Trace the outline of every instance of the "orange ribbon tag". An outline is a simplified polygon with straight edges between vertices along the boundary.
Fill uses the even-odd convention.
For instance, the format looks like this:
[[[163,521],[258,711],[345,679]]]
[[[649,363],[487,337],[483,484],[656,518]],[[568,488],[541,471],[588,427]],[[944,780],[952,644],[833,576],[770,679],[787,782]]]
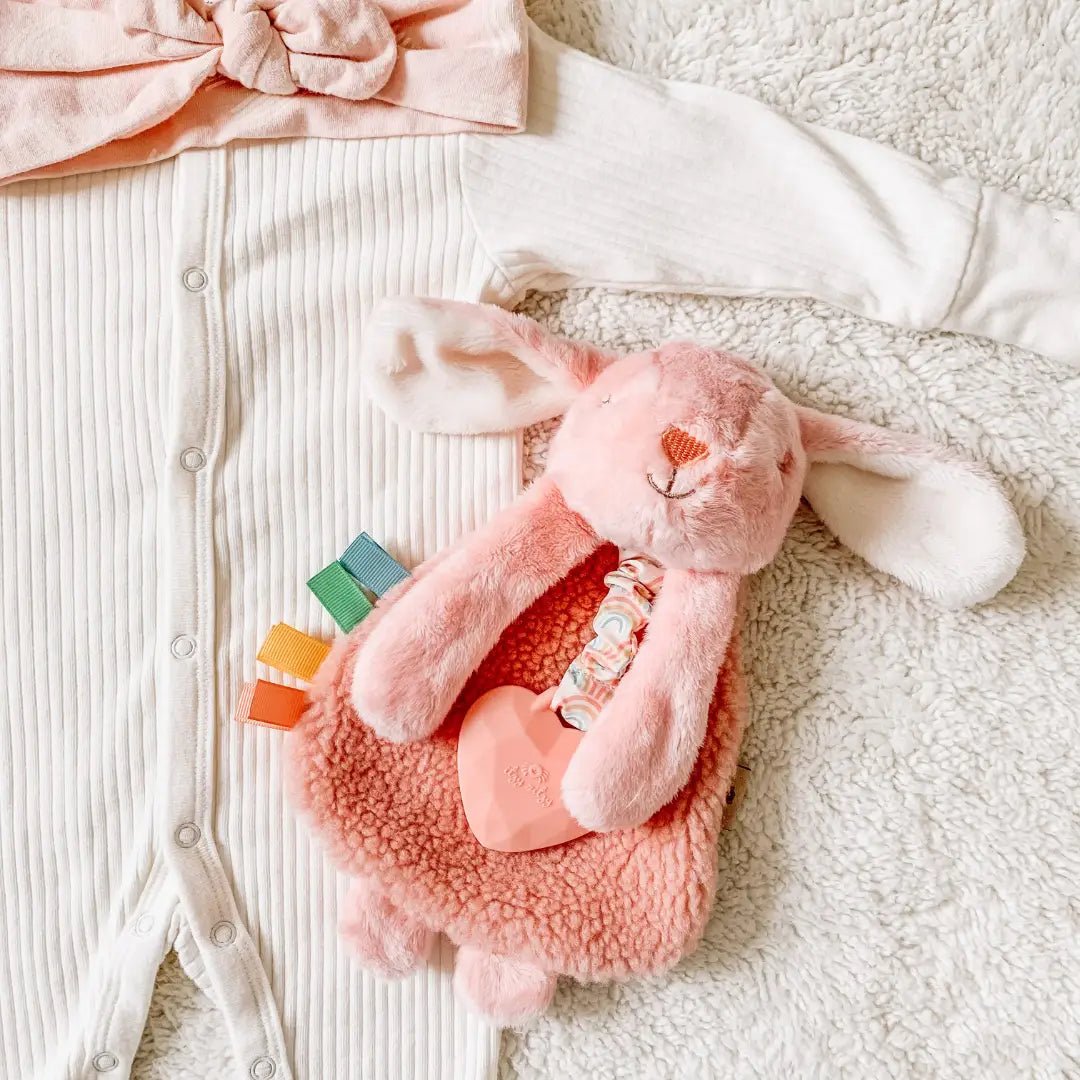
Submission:
[[[289,730],[297,723],[307,707],[308,701],[306,693],[300,689],[257,679],[255,683],[244,684],[235,716],[237,721],[261,724],[279,729]]]

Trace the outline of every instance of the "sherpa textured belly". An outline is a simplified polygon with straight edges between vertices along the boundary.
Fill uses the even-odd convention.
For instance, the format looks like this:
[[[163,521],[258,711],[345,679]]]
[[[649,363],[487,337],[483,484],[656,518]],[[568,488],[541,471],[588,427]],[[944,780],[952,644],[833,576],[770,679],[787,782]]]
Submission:
[[[366,374],[391,416],[428,430],[479,432],[565,413],[542,479],[485,527],[423,565],[332,651],[313,688],[314,705],[291,737],[294,791],[345,870],[357,877],[342,928],[363,962],[387,975],[402,975],[423,961],[432,932],[445,932],[459,947],[455,985],[472,1006],[501,1022],[519,1022],[548,1005],[560,973],[591,981],[666,970],[695,946],[715,892],[715,850],[724,794],[735,767],[744,714],[736,642],[740,582],[773,559],[803,495],[842,543],[909,586],[948,606],[986,601],[1012,578],[1023,556],[1023,538],[1014,512],[988,472],[922,440],[794,405],[755,366],[719,350],[683,341],[622,358],[593,347],[554,338],[532,321],[486,306],[416,299],[385,302],[365,350]],[[560,793],[569,812],[592,833],[563,846],[523,853],[496,853],[480,846],[465,822],[456,780],[455,736],[467,706],[496,685],[517,684],[539,693],[555,685],[583,644],[617,554],[613,545],[646,553],[666,569],[664,582],[638,655],[569,762]]]

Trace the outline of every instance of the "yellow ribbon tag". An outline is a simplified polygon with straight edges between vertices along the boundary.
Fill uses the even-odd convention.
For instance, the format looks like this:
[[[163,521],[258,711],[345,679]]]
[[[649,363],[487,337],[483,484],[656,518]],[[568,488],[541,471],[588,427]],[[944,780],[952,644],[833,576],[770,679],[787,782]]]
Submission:
[[[311,681],[330,650],[330,646],[284,623],[278,623],[271,628],[257,655],[258,660],[305,681]]]

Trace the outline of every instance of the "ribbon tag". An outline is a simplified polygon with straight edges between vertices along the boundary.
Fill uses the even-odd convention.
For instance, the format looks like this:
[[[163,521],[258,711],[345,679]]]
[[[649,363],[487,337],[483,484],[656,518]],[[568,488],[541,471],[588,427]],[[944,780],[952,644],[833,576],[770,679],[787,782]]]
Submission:
[[[329,564],[308,580],[307,585],[344,633],[350,633],[374,608],[364,587],[379,597],[410,574],[366,533],[360,533],[341,558]],[[260,679],[243,685],[235,714],[235,720],[288,730],[297,723],[307,707],[308,698],[303,690]],[[271,628],[257,654],[258,660],[306,682],[312,681],[330,651],[328,644],[285,623],[277,623]]]
[[[362,532],[349,546],[339,560],[341,565],[356,579],[380,598],[395,585],[409,576],[409,572],[394,559],[375,541],[366,532]]]
[[[255,723],[279,729],[288,730],[295,726],[306,709],[308,701],[306,693],[300,689],[266,681],[261,679],[243,686],[235,717],[240,722]]]
[[[323,605],[343,632],[348,633],[372,610],[372,605],[358,583],[339,561],[335,561],[320,571],[307,582],[309,588]]]
[[[305,681],[311,681],[330,650],[330,646],[284,623],[277,623],[271,629],[257,655],[258,660]]]

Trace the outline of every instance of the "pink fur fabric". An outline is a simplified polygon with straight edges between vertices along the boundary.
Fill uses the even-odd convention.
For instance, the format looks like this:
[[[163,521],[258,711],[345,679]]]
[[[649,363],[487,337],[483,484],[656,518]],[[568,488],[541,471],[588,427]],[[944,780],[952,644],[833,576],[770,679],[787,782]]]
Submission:
[[[420,922],[392,904],[374,878],[358,878],[353,884],[347,897],[340,927],[342,937],[365,966],[383,977],[392,978],[404,976],[420,966],[428,954],[433,938],[431,931]]]
[[[736,616],[739,582],[737,576],[669,570],[648,626],[645,642],[612,698],[570,762],[562,787],[563,803],[580,824],[598,830],[628,828],[648,820],[657,809],[668,804],[687,783],[704,738],[708,712],[699,705],[711,699]]]
[[[617,550],[604,545],[531,604],[498,639],[452,707],[446,722],[428,739],[398,745],[379,738],[354,709],[350,691],[354,665],[366,639],[432,571],[422,568],[348,637],[337,642],[311,689],[315,704],[289,738],[292,792],[344,870],[366,882],[360,895],[375,895],[385,924],[418,926],[444,932],[458,945],[472,948],[458,984],[471,1003],[492,1015],[518,1019],[551,996],[549,977],[563,973],[591,981],[664,971],[692,949],[704,928],[715,888],[718,827],[743,728],[744,706],[735,645],[729,647],[718,677],[703,744],[687,786],[657,815],[640,827],[590,835],[563,846],[525,853],[498,853],[481,847],[465,821],[456,778],[456,734],[467,705],[487,690],[510,682],[539,692],[554,684],[591,634],[591,620],[606,592],[602,576],[617,564]],[[366,917],[360,958],[385,972],[405,965],[386,963],[366,937],[373,921]],[[517,968],[484,967],[477,955],[519,962]],[[517,989],[495,1009],[494,998],[512,984]],[[357,913],[351,899],[347,918],[355,924]]]
[[[454,981],[456,993],[476,1010],[501,1026],[522,1024],[546,1008],[552,1002],[557,981],[555,976],[527,962],[491,954],[465,945],[459,950],[455,966]]]
[[[528,494],[432,567],[422,590],[401,596],[384,618],[381,633],[370,639],[354,677],[354,705],[380,737],[399,742],[426,737],[443,721],[470,674],[475,671],[503,628],[520,612],[598,546],[599,539],[579,516],[569,511],[554,485],[542,480]],[[391,673],[410,674],[402,678],[391,677]]]

